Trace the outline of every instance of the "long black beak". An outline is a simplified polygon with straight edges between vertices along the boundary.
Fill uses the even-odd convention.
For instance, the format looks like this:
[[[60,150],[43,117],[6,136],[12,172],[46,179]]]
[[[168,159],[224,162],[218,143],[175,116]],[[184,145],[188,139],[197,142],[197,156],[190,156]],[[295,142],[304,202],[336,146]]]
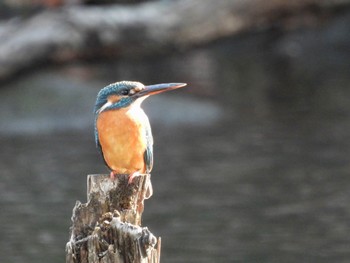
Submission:
[[[138,97],[142,97],[144,96],[157,94],[163,92],[172,90],[177,89],[183,87],[187,85],[186,83],[165,83],[163,84],[158,84],[145,86],[144,89],[135,94]]]

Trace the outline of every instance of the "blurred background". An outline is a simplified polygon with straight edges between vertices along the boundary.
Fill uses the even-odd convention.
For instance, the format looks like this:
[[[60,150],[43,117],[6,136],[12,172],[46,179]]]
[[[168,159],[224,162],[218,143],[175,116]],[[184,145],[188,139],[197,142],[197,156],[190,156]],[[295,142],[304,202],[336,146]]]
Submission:
[[[162,262],[348,262],[350,258],[350,154],[350,1],[258,1],[211,1],[182,0],[174,1],[52,1],[1,0],[0,5],[0,146],[0,223],[2,227],[0,241],[0,262],[63,262],[65,258],[65,245],[69,237],[70,218],[76,199],[86,203],[86,174],[108,173],[95,147],[93,133],[93,108],[97,92],[109,83],[121,80],[137,80],[147,84],[167,82],[187,82],[187,88],[150,98],[143,103],[153,128],[155,160],[152,176],[154,196],[146,201],[143,222],[155,235],[162,237]],[[103,35],[110,43],[105,45],[98,34],[107,27],[118,28],[120,22],[123,29],[117,35]],[[83,32],[83,41],[66,45],[65,30],[58,26],[63,24],[76,32],[66,37],[70,41]],[[101,22],[105,16],[115,17],[113,11],[124,13],[107,22]],[[92,20],[97,29],[86,23]],[[160,34],[164,28],[169,34]],[[166,18],[159,10],[167,12]],[[47,27],[54,22],[57,27]]]

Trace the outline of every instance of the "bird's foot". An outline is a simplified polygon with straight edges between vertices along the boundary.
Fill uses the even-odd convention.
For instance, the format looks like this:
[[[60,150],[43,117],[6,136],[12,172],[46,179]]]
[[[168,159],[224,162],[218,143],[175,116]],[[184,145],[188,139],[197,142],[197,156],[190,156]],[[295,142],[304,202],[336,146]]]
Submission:
[[[117,172],[115,171],[111,171],[110,174],[110,178],[113,182],[115,180]]]
[[[131,184],[134,178],[139,176],[142,174],[138,171],[133,172],[135,173],[130,174],[128,180],[128,184]]]

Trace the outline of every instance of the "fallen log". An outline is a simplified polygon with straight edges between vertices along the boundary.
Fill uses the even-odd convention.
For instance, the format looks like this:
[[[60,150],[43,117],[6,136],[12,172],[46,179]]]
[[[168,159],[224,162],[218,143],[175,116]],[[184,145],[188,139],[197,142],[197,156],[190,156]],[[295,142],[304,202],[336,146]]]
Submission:
[[[316,21],[319,17],[324,18],[324,13],[349,4],[350,0],[298,0],[294,1],[274,0],[267,1],[263,0],[180,0],[178,1],[153,1],[130,6],[122,5],[101,6],[97,7],[87,6],[68,6],[64,8],[45,11],[27,19],[13,19],[0,25],[0,81],[9,78],[18,72],[46,62],[64,62],[79,59],[109,57],[117,57],[135,54],[139,55],[170,50],[187,48],[246,31],[267,28],[276,24],[289,28],[305,26]]]

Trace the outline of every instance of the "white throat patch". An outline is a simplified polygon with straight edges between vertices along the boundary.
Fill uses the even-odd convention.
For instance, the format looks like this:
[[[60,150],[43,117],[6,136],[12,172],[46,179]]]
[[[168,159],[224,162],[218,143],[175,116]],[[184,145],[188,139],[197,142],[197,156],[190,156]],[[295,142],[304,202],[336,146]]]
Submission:
[[[112,102],[108,101],[98,110],[97,111],[96,113],[100,114],[98,113],[100,113],[108,107],[112,105]]]

